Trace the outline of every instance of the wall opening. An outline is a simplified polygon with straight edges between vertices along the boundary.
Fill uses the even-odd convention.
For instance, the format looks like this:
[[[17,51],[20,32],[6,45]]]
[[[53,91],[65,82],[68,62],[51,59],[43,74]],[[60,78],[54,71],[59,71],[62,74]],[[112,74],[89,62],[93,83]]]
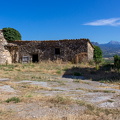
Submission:
[[[33,54],[32,57],[32,62],[34,63],[39,62],[38,58],[38,54]]]
[[[29,60],[29,56],[23,56],[22,59],[23,64],[24,63],[28,63],[30,59]]]
[[[55,48],[55,53],[56,55],[60,55],[60,48]]]

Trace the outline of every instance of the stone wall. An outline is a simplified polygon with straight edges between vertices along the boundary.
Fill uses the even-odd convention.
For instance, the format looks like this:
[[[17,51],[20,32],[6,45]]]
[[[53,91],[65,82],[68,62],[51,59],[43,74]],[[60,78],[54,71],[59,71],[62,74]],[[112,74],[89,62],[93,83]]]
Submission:
[[[65,40],[47,41],[15,41],[11,43],[18,45],[18,51],[19,61],[17,62],[22,62],[23,60],[23,56],[26,60],[27,58],[29,62],[33,60],[34,59],[33,56],[37,55],[38,57],[38,62],[39,62],[43,60],[49,60],[53,61],[59,59],[63,60],[64,61],[72,61],[76,63],[84,61],[87,61],[93,58],[93,47],[88,39],[78,39],[74,40],[75,39],[71,40]]]
[[[93,47],[90,42],[86,43],[89,45],[87,45],[88,55],[88,59],[89,61],[94,59],[93,58],[94,51]]]
[[[0,64],[8,64],[6,63],[11,64],[12,63],[11,56],[8,50],[4,48],[6,47],[3,46],[7,45],[7,42],[4,38],[2,30],[0,30]]]

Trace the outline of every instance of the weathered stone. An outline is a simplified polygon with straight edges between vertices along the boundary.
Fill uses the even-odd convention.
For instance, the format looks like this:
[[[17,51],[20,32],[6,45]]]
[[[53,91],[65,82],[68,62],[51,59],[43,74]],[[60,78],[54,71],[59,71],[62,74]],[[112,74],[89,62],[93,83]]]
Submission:
[[[65,61],[71,61],[75,63],[83,62],[87,62],[93,59],[93,51],[94,49],[92,45],[88,39],[73,39],[71,40],[65,40],[47,41],[15,41],[10,43],[17,45],[18,46],[17,53],[14,52],[16,48],[14,47],[13,46],[11,50],[11,46],[9,50],[13,52],[11,52],[12,58],[16,53],[16,57],[18,59],[14,61],[21,62],[39,62],[45,60],[50,60],[52,61],[60,59],[60,60]]]
[[[9,81],[11,79],[7,78],[0,78],[0,81]]]
[[[11,58],[10,52],[6,49],[5,48],[4,46],[7,45],[7,42],[4,38],[2,30],[0,30],[0,64],[11,64],[12,63]]]

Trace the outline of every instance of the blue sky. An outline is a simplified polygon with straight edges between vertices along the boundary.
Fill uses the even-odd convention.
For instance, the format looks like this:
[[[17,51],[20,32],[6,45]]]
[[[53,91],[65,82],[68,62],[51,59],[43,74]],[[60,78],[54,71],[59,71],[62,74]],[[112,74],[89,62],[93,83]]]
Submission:
[[[68,39],[72,39],[87,38],[93,41],[101,43],[106,43],[112,40],[115,41],[119,41],[120,43],[120,0],[7,0],[3,1],[3,0],[0,3],[0,29],[4,28],[5,27],[9,27],[17,29],[21,34],[22,36],[22,40],[51,40]]]

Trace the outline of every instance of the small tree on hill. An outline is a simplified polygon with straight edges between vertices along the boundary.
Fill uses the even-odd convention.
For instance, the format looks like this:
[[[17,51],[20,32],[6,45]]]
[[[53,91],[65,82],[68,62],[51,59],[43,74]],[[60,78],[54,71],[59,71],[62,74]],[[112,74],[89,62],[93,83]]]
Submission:
[[[96,65],[96,69],[98,70],[99,69],[99,65],[102,61],[102,49],[101,51],[100,47],[96,46],[94,46],[94,61]]]
[[[16,29],[12,28],[8,28],[10,27],[6,28],[3,28],[3,32],[4,38],[8,41],[22,40],[21,39],[21,35]]]

